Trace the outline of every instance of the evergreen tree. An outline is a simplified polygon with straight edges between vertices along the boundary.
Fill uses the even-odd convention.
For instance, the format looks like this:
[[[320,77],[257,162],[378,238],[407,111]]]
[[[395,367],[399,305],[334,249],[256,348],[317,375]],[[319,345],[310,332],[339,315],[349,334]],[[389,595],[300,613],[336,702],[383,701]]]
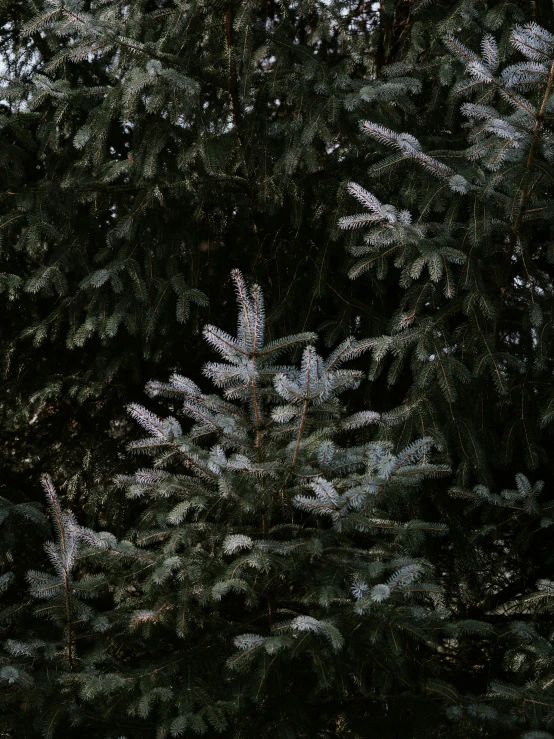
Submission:
[[[225,296],[218,279],[237,265],[266,287],[270,307],[268,329],[276,335],[311,328],[322,332],[329,347],[352,333],[361,320],[366,334],[383,334],[400,298],[394,279],[373,292],[369,302],[364,284],[349,282],[344,271],[344,242],[335,225],[344,204],[343,182],[364,180],[367,158],[374,156],[375,145],[358,132],[358,120],[378,115],[389,128],[416,123],[422,147],[442,132],[442,92],[462,74],[440,41],[449,32],[470,36],[492,30],[506,35],[513,22],[530,17],[548,22],[548,1],[460,0],[451,3],[390,0],[380,3],[314,2],[280,5],[274,2],[188,3],[160,0],[120,5],[98,2],[22,2],[0,4],[2,73],[0,237],[3,245],[0,283],[6,320],[2,335],[4,446],[10,458],[9,486],[32,497],[42,465],[62,470],[70,491],[95,524],[99,509],[113,521],[117,517],[106,500],[90,503],[118,467],[117,442],[124,404],[136,398],[142,384],[157,371],[169,372],[183,361],[182,342],[194,353],[203,351],[199,328],[206,314],[205,297],[210,297],[210,319],[225,324]],[[399,60],[418,66],[407,91],[402,80],[383,78],[388,65]],[[376,392],[393,408],[402,402],[410,375],[404,375],[398,389]]]
[[[30,596],[48,602],[38,609],[62,628],[62,643],[37,639],[7,640],[0,677],[9,686],[1,699],[4,707],[19,705],[18,716],[7,724],[17,731],[67,732],[72,725],[95,736],[119,736],[132,716],[132,736],[173,736],[226,732],[231,736],[329,736],[369,729],[401,737],[403,721],[397,713],[407,714],[416,733],[428,714],[417,707],[422,696],[421,669],[431,659],[435,628],[448,617],[439,586],[432,583],[432,565],[420,556],[424,536],[445,534],[445,524],[424,522],[418,515],[421,480],[449,472],[430,462],[432,441],[422,438],[395,455],[389,442],[362,441],[364,428],[380,422],[378,414],[367,410],[350,414],[338,397],[360,385],[362,373],[340,367],[368,349],[372,343],[346,339],[324,360],[309,343],[315,336],[301,333],[267,343],[261,290],[247,288],[239,272],[234,274],[240,313],[236,338],[210,325],[203,334],[225,361],[207,363],[203,372],[223,393],[206,396],[194,382],[174,373],[169,383],[150,382],[150,397],[165,397],[195,423],[186,433],[175,416],[161,417],[135,403],[129,411],[149,435],[129,445],[132,452],[154,456],[153,465],[119,481],[144,505],[126,542],[81,528],[71,514],[63,513],[49,479],[44,482],[57,529],[57,543],[45,545],[55,573],[30,571]],[[106,582],[116,604],[96,617],[83,601]],[[280,356],[304,345],[300,360],[292,365],[279,364]],[[77,644],[76,627],[86,631]]]
[[[336,283],[328,288],[327,269],[343,261],[342,246],[333,252],[329,234],[338,212],[327,207],[356,160],[358,90],[374,63],[367,40],[378,13],[346,2],[288,7],[271,2],[207,3],[142,2],[123,5],[101,2],[60,2],[31,3],[12,15],[5,42],[8,55],[26,60],[17,68],[10,62],[1,92],[5,99],[1,145],[5,196],[0,207],[0,233],[4,250],[0,282],[10,320],[3,351],[8,385],[4,412],[29,451],[25,455],[34,472],[38,447],[43,465],[47,446],[52,467],[62,467],[73,489],[95,490],[118,463],[112,439],[105,439],[109,423],[155,371],[169,371],[183,360],[182,341],[192,353],[203,350],[200,334],[208,296],[213,319],[223,319],[226,299],[218,281],[237,264],[274,289],[271,310],[276,335],[328,320],[333,342],[351,333],[349,307]],[[50,447],[48,438],[56,438],[69,453]],[[304,297],[316,282],[313,302]]]
[[[199,730],[283,735],[364,736],[370,725],[377,734],[541,738],[550,730],[550,632],[548,607],[553,562],[550,554],[551,494],[537,481],[552,479],[552,105],[554,12],[550,2],[389,0],[378,4],[141,2],[127,5],[98,2],[0,3],[7,20],[0,30],[0,48],[4,58],[0,150],[4,370],[2,448],[6,462],[0,511],[4,638],[43,645],[37,652],[3,654],[9,688],[2,707],[11,732],[51,730],[125,734]],[[325,344],[351,360],[349,415],[329,399],[308,404],[301,434],[299,378],[311,365],[325,388],[335,370],[298,339],[282,386],[238,351],[258,292],[244,294],[238,340],[208,332],[215,347],[230,339],[226,362],[236,369],[211,364],[210,376],[234,397],[204,398],[199,368],[207,357],[199,328],[205,317],[228,330],[227,287],[220,277],[236,264],[263,285],[269,298],[267,345],[287,333],[318,329]],[[23,583],[27,570],[48,571],[48,562],[35,559],[45,520],[33,500],[37,470],[55,470],[80,521],[113,531],[122,539],[80,539],[72,517],[63,519],[76,540],[75,580],[98,576],[98,612],[107,617],[107,632],[94,632],[95,615],[66,637],[74,615],[53,629],[36,619]],[[119,411],[147,377],[174,373],[176,384],[150,386],[176,403],[181,397],[206,418],[190,432],[137,408],[162,453],[157,467],[129,482],[132,495],[126,502],[106,482],[125,467],[121,441],[133,432]],[[356,530],[348,492],[358,476],[380,477],[420,438],[425,468],[431,444],[453,476],[427,479],[417,500],[393,475],[374,515],[397,528]],[[416,593],[395,590],[379,604],[369,594],[395,572],[393,565],[426,567],[443,600],[428,591],[422,612],[405,606]],[[198,700],[181,712],[182,666],[160,662],[160,650],[178,651],[194,641]],[[182,635],[174,620],[181,601],[176,580],[189,565],[207,589],[191,595],[192,631]],[[294,639],[300,616],[333,626],[345,641],[340,649],[311,620],[297,660],[287,645],[270,656],[265,639]],[[207,674],[207,647],[222,667],[241,633],[255,639],[240,659],[245,673]],[[189,450],[203,474],[184,519],[168,524],[173,497],[193,475]],[[355,619],[375,617],[379,627],[374,652],[382,666],[352,683],[368,653],[368,635]],[[333,441],[337,458],[358,460],[329,476],[322,458],[301,443],[307,433],[314,451]],[[446,538],[416,536],[419,519],[448,525]],[[241,518],[225,490],[241,479],[248,505]],[[265,593],[273,588],[287,628],[278,635]],[[213,600],[213,588],[233,579],[233,562],[245,583]],[[247,537],[253,545],[226,553],[226,534]],[[289,559],[278,547],[302,536],[307,546]],[[357,612],[354,577],[366,595],[372,614]],[[111,711],[100,728],[90,715],[106,699]],[[308,594],[328,591],[331,566],[340,574],[328,601]],[[398,639],[395,626],[424,639],[418,647]],[[281,454],[288,472],[263,466]],[[32,688],[14,679],[19,669],[36,681]],[[294,595],[268,573],[284,572]],[[380,547],[382,573],[367,565]],[[313,665],[319,659],[330,677],[327,686]],[[351,193],[365,208],[353,217]],[[357,454],[374,461],[361,473]],[[289,529],[272,530],[278,514]],[[282,506],[264,507],[276,492]],[[178,386],[182,372],[194,383]],[[358,384],[369,367],[371,383]],[[345,243],[354,257],[346,266]],[[314,578],[301,590],[298,578]]]
[[[516,489],[500,496],[483,487],[483,482],[501,488],[518,469],[546,475],[551,471],[552,341],[553,292],[552,275],[551,109],[554,74],[554,35],[534,23],[512,27],[508,44],[487,33],[477,52],[454,36],[445,38],[445,52],[463,64],[468,75],[453,86],[446,120],[433,148],[426,148],[415,135],[390,128],[379,120],[363,122],[361,129],[383,148],[396,151],[372,165],[373,192],[353,182],[348,191],[365,206],[366,212],[341,219],[343,229],[369,228],[363,242],[353,240],[351,278],[370,279],[374,286],[387,279],[388,270],[396,269],[404,292],[385,334],[375,337],[371,378],[385,372],[390,385],[399,381],[408,366],[413,377],[400,413],[389,414],[397,423],[397,444],[421,429],[447,451],[456,473],[455,498],[470,500],[462,526],[469,538],[457,540],[444,568],[445,587],[454,616],[470,615],[480,623],[469,626],[453,623],[454,632],[469,635],[462,650],[457,642],[453,654],[452,685],[441,691],[446,701],[456,704],[450,716],[461,721],[460,731],[479,733],[483,718],[490,722],[489,736],[519,736],[518,727],[532,727],[527,736],[543,736],[550,719],[545,672],[549,631],[546,615],[536,614],[537,630],[516,620],[517,615],[530,620],[528,587],[538,579],[546,599],[551,558],[548,546],[551,503],[539,497],[543,483],[533,486],[520,475]],[[511,713],[498,714],[489,702],[475,701],[469,677],[472,673],[482,689],[518,705]],[[383,71],[408,93],[420,73],[409,60]],[[540,710],[532,708],[540,693],[547,701]],[[458,518],[459,508],[448,506],[449,519]],[[394,205],[383,205],[395,189]],[[487,679],[479,679],[479,670],[488,669]],[[506,518],[506,500],[514,512]],[[535,680],[522,687],[531,672]],[[484,510],[478,502],[493,503]],[[507,639],[512,645],[506,660]]]
[[[397,205],[385,205],[360,185],[350,184],[350,191],[370,212],[341,219],[343,229],[371,226],[363,244],[354,242],[350,250],[358,257],[349,272],[352,279],[367,273],[373,284],[386,277],[389,267],[397,268],[403,295],[386,334],[375,337],[371,378],[386,370],[388,383],[394,384],[409,364],[413,378],[400,415],[391,415],[399,424],[399,439],[413,437],[415,429],[423,429],[446,448],[455,464],[459,484],[506,480],[506,470],[535,470],[548,463],[549,426],[552,420],[552,322],[553,312],[551,228],[552,198],[549,174],[552,134],[549,124],[554,67],[554,35],[534,24],[514,28],[510,44],[527,58],[500,69],[499,48],[492,34],[483,38],[480,56],[452,36],[445,41],[453,56],[461,60],[470,74],[453,89],[453,96],[478,97],[478,102],[463,102],[460,114],[467,120],[457,137],[466,139],[467,148],[425,151],[416,137],[366,120],[361,128],[384,148],[393,148],[397,152],[373,165],[371,172],[397,181]],[[407,69],[398,64],[388,73],[405,75]],[[402,77],[405,88],[411,82]]]

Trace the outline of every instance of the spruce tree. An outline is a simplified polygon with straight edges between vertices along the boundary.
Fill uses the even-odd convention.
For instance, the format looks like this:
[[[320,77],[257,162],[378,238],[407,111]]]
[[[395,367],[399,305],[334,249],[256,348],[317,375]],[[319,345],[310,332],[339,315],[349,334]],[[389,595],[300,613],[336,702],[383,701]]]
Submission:
[[[0,236],[3,244],[0,284],[6,323],[2,336],[5,447],[10,457],[10,487],[32,497],[42,463],[62,469],[72,491],[94,523],[97,507],[89,502],[119,465],[112,422],[150,376],[183,363],[182,342],[194,353],[203,351],[199,328],[208,315],[204,302],[210,299],[210,320],[225,321],[225,293],[219,279],[237,265],[264,285],[269,302],[269,330],[279,334],[300,330],[319,330],[330,347],[351,333],[360,320],[366,333],[383,334],[400,298],[394,280],[373,292],[369,302],[364,285],[349,282],[344,270],[344,242],[335,224],[344,207],[344,182],[364,180],[367,159],[374,156],[374,144],[358,132],[358,120],[378,116],[392,129],[404,121],[419,127],[422,141],[441,134],[443,92],[463,73],[441,44],[446,33],[481,34],[487,29],[505,35],[516,20],[548,21],[548,2],[459,0],[453,3],[388,0],[382,3],[306,2],[285,6],[272,2],[190,3],[185,6],[168,0],[117,5],[97,2],[22,2],[1,4],[2,103]],[[417,65],[408,93],[400,80],[384,79],[386,69],[397,60]],[[402,402],[406,383],[387,393],[391,409]],[[116,518],[103,499],[103,513]]]
[[[402,410],[388,415],[397,422],[397,444],[421,428],[449,453],[457,481],[450,494],[469,506],[448,506],[448,518],[459,520],[469,540],[458,539],[444,568],[453,616],[471,615],[477,624],[451,623],[457,638],[465,632],[466,647],[453,650],[452,684],[441,690],[453,720],[459,720],[463,731],[479,732],[483,718],[490,724],[490,736],[519,736],[517,727],[531,729],[525,736],[544,736],[550,720],[548,694],[548,617],[525,604],[548,598],[551,561],[548,546],[551,503],[539,477],[551,473],[552,369],[552,269],[551,116],[554,69],[554,35],[534,22],[512,28],[502,39],[486,33],[478,48],[451,35],[444,39],[445,52],[464,66],[467,75],[451,88],[448,117],[432,148],[409,131],[390,128],[380,119],[362,122],[362,128],[389,156],[377,160],[370,170],[372,190],[351,182],[349,192],[365,206],[365,212],[341,219],[344,229],[367,228],[364,241],[353,240],[351,278],[380,283],[393,268],[404,293],[385,333],[376,338],[370,377],[385,373],[390,384],[397,383],[409,366],[412,378]],[[421,72],[409,61],[385,68],[384,73],[408,92]],[[535,485],[518,473],[516,491],[492,492],[510,486],[510,477],[523,470],[537,481]],[[516,705],[507,712],[497,712],[489,701],[500,698]],[[471,674],[489,698],[477,701],[469,678]],[[532,596],[528,591],[537,579],[543,596]],[[382,204],[395,191],[393,205]]]
[[[10,688],[3,709],[15,732],[44,729],[43,706],[53,707],[60,731],[124,732],[106,723],[97,729],[86,709],[133,682],[136,688],[109,713],[132,732],[170,731],[178,709],[167,670],[156,684],[141,680],[136,664],[158,666],[160,643],[179,650],[185,638],[167,626],[174,613],[137,625],[132,644],[127,630],[133,613],[155,611],[155,584],[139,577],[140,564],[158,568],[170,609],[177,597],[166,548],[179,537],[166,521],[178,471],[161,469],[126,501],[107,482],[127,466],[121,441],[134,432],[120,412],[125,402],[138,402],[138,387],[147,377],[186,374],[201,388],[200,366],[208,358],[200,329],[205,317],[229,331],[228,285],[220,278],[236,265],[263,285],[268,300],[267,339],[317,328],[323,357],[348,336],[369,336],[368,351],[351,357],[353,372],[369,372],[370,381],[350,390],[350,416],[371,406],[368,427],[343,429],[341,411],[318,417],[323,441],[334,440],[341,454],[365,446],[395,458],[421,438],[452,476],[426,479],[413,508],[403,491],[381,515],[406,526],[392,543],[380,532],[336,532],[335,510],[316,516],[318,489],[283,487],[285,512],[340,542],[343,583],[352,575],[350,556],[371,557],[373,536],[395,557],[426,564],[443,599],[425,612],[420,651],[401,652],[378,640],[385,666],[353,690],[347,680],[315,695],[293,682],[311,663],[287,662],[287,648],[277,654],[289,706],[312,705],[289,731],[363,736],[370,722],[377,734],[545,738],[550,726],[550,578],[552,366],[551,100],[554,20],[550,2],[457,0],[453,2],[393,0],[376,5],[245,3],[65,3],[8,4],[0,41],[5,59],[0,145],[3,324],[2,446],[6,462],[0,527],[5,638],[29,644],[34,638],[49,646],[41,655],[5,652],[3,666],[36,675],[34,687]],[[37,557],[45,519],[35,504],[37,471],[55,472],[79,521],[118,533],[105,550],[80,540],[77,577],[102,576],[97,604],[125,649],[110,678],[93,679],[113,652],[110,632],[76,631],[79,678],[67,667],[67,624],[53,628],[36,619],[23,580],[27,570],[50,571],[48,562]],[[353,632],[351,656],[346,634],[355,595],[343,585],[344,604],[306,603],[287,620],[306,615],[333,624],[346,641],[337,654],[323,632],[307,631],[336,681],[368,650],[361,628]],[[266,644],[259,641],[246,673],[206,682],[189,714],[216,732],[202,706],[216,702],[226,733],[260,731],[260,712],[251,707],[235,713],[237,680],[251,684]],[[216,612],[230,604],[247,631],[233,633],[229,619],[197,645],[227,644],[244,632],[266,640],[272,633],[262,597],[247,610],[245,591],[222,596]],[[197,525],[206,512],[218,564],[259,555],[255,546],[226,555],[217,527],[236,526],[231,502],[223,499],[219,521],[212,510],[191,507]],[[395,593],[378,607],[394,607],[383,622],[413,630],[415,613],[403,611]],[[447,528],[446,536],[416,538],[410,522],[421,519]],[[266,697],[268,732],[288,731],[270,699]],[[220,437],[213,464],[239,456]],[[284,400],[267,377],[266,410]],[[253,537],[248,518],[242,534],[254,541],[282,541],[268,532]],[[327,495],[341,502],[353,469]],[[49,682],[52,654],[63,689],[59,696]],[[144,550],[136,544],[150,532],[170,531]],[[194,445],[203,461],[215,440],[207,435]],[[264,609],[266,632],[245,624]],[[159,427],[167,440],[179,430],[171,419]],[[308,457],[302,461],[328,483],[324,470]],[[213,585],[222,572],[210,566],[202,574]],[[204,500],[216,501],[207,475]],[[223,466],[218,479],[240,474]],[[271,550],[271,567],[277,567],[282,555]],[[400,677],[387,684],[390,663]]]
[[[208,396],[191,380],[174,373],[168,383],[151,382],[147,389],[151,398],[167,398],[176,411],[194,422],[186,432],[175,415],[162,417],[135,403],[129,412],[149,435],[130,444],[131,452],[153,456],[153,465],[119,481],[143,506],[125,542],[80,527],[71,513],[63,513],[49,478],[44,483],[55,523],[57,543],[45,547],[55,573],[29,571],[30,596],[41,601],[37,615],[50,615],[60,632],[59,641],[36,637],[6,641],[0,677],[8,686],[1,699],[3,708],[20,707],[5,724],[13,730],[65,735],[73,726],[91,736],[120,736],[130,716],[133,737],[226,733],[230,736],[333,736],[369,730],[401,737],[407,718],[415,729],[426,720],[417,703],[423,695],[420,671],[432,657],[435,629],[449,616],[430,563],[420,556],[423,538],[447,533],[443,523],[422,521],[418,514],[422,480],[449,473],[432,462],[432,441],[424,438],[395,454],[389,442],[363,441],[364,428],[380,423],[379,415],[369,410],[349,413],[340,396],[359,385],[363,373],[341,367],[370,348],[371,342],[346,339],[324,360],[309,343],[315,335],[298,334],[266,342],[263,297],[259,287],[248,288],[239,272],[234,273],[240,315],[236,338],[210,325],[203,334],[225,361],[207,363],[203,373],[222,391]],[[84,600],[107,586],[114,604],[96,615]],[[296,364],[280,364],[281,355],[302,350]]]
[[[3,76],[2,172],[4,195],[0,217],[3,258],[1,283],[9,324],[4,339],[7,421],[21,438],[32,473],[36,474],[37,449],[65,472],[74,490],[95,491],[118,464],[113,440],[106,437],[109,424],[155,372],[184,363],[183,340],[192,354],[204,351],[199,330],[208,315],[224,320],[226,295],[219,282],[237,265],[267,285],[276,335],[328,322],[331,343],[351,333],[349,305],[337,283],[329,287],[329,266],[341,267],[343,249],[334,250],[330,236],[338,211],[327,207],[356,161],[358,90],[374,63],[367,42],[377,11],[340,3],[286,7],[273,2],[205,3],[142,2],[123,5],[100,2],[61,2],[29,3],[12,15],[5,34],[7,69]],[[30,492],[35,485],[24,465],[13,470]],[[305,294],[316,284],[314,300],[306,303]],[[48,444],[55,437],[70,454]],[[11,62],[13,55],[26,60],[19,67]]]

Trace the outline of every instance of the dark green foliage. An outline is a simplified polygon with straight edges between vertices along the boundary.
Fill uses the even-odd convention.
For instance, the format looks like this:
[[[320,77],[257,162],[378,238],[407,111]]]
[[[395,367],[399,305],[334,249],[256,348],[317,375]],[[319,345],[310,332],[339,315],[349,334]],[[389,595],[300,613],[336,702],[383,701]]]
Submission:
[[[55,3],[33,4],[13,22],[15,53],[32,46],[34,70],[14,68],[1,92],[6,102],[0,144],[5,192],[0,209],[0,235],[3,252],[0,281],[11,325],[5,340],[10,408],[44,426],[53,404],[65,429],[74,405],[84,404],[86,416],[98,419],[96,438],[158,366],[168,371],[183,360],[182,341],[192,351],[201,351],[198,311],[205,317],[206,295],[217,318],[225,313],[225,298],[217,283],[238,264],[273,288],[272,319],[285,331],[322,322],[320,301],[329,303],[324,316],[335,341],[350,333],[349,304],[328,289],[328,268],[342,259],[342,245],[331,254],[330,232],[335,227],[337,207],[327,207],[356,162],[358,109],[364,104],[357,93],[373,66],[367,40],[377,16],[375,11],[353,8],[347,2],[291,8],[270,2],[221,5],[214,3]],[[84,458],[94,445],[89,428],[80,427],[70,444]],[[53,452],[57,462],[73,477],[80,462]],[[299,280],[309,289],[316,284],[313,302],[295,288]],[[94,472],[80,473],[79,482],[94,487]],[[15,381],[28,364],[35,366],[33,377]],[[113,445],[108,440],[104,456],[111,456]]]
[[[348,414],[338,396],[359,386],[362,373],[340,367],[369,349],[370,343],[347,338],[324,361],[309,344],[296,365],[280,364],[277,359],[315,338],[305,333],[266,343],[263,298],[259,288],[248,289],[239,273],[235,275],[240,312],[237,338],[209,325],[203,333],[226,361],[206,365],[204,372],[224,394],[206,396],[192,380],[174,374],[168,384],[153,382],[147,387],[150,397],[165,396],[194,423],[186,433],[175,416],[163,418],[136,404],[129,411],[149,435],[131,444],[130,451],[154,457],[153,465],[119,481],[144,507],[127,541],[117,543],[113,537],[81,528],[72,515],[63,513],[49,479],[45,484],[56,527],[57,543],[45,545],[55,572],[28,572],[31,599],[47,600],[36,612],[50,617],[63,635],[62,641],[6,641],[0,677],[8,685],[2,706],[25,705],[19,721],[6,724],[52,733],[53,725],[88,727],[91,736],[103,736],[102,722],[120,732],[128,715],[135,717],[132,736],[181,736],[187,732],[212,734],[228,730],[232,736],[333,736],[337,726],[350,727],[371,707],[369,721],[378,724],[389,713],[384,701],[389,693],[406,696],[405,711],[424,688],[411,655],[422,665],[431,659],[436,629],[448,616],[440,587],[432,583],[433,568],[421,555],[425,535],[445,535],[446,525],[420,520],[418,498],[423,480],[449,472],[430,462],[431,441],[422,438],[395,455],[389,442],[354,442],[353,432],[380,421],[375,412]],[[97,616],[85,601],[107,585],[113,605]],[[41,690],[41,672],[50,663],[52,685],[66,686],[59,702]],[[80,644],[74,631],[84,629]]]
[[[541,470],[550,480],[553,310],[552,195],[550,154],[554,35],[532,22],[483,35],[480,45],[447,35],[438,66],[446,69],[450,55],[464,66],[467,75],[451,86],[445,121],[430,135],[391,126],[383,115],[362,123],[362,129],[388,156],[377,158],[362,186],[352,183],[348,190],[366,207],[366,213],[342,218],[342,228],[370,227],[363,242],[353,240],[351,277],[380,284],[394,269],[403,292],[385,334],[375,337],[371,378],[385,373],[389,384],[398,383],[408,366],[413,377],[401,415],[394,411],[389,417],[398,422],[398,444],[421,428],[449,453],[459,486],[452,491],[456,498],[475,500],[464,511],[467,541],[458,540],[451,553],[455,557],[444,586],[457,617],[469,614],[482,625],[468,631],[464,642],[455,641],[450,687],[437,689],[451,706],[447,713],[462,735],[517,736],[525,729],[539,733],[549,727],[548,645],[551,635],[545,615],[534,615],[538,630],[530,627],[526,638],[516,622],[521,613],[529,621],[533,616],[524,595],[537,579],[544,584],[552,559],[548,548],[551,504],[539,502],[542,483],[532,487],[525,477],[518,475],[516,491],[493,495],[482,483],[507,481],[506,472]],[[426,72],[408,60],[382,70],[408,94],[425,80]],[[479,701],[467,680],[471,673],[491,697]],[[515,707],[506,711],[496,702],[509,701]],[[478,481],[471,494],[461,488]],[[479,681],[479,671],[487,669],[487,679]],[[456,506],[449,506],[448,516],[456,516]],[[506,517],[506,505],[515,512]]]
[[[31,492],[45,458],[63,472],[93,517],[91,499],[118,466],[116,446],[108,428],[153,373],[180,367],[196,377],[199,369],[183,358],[204,352],[199,331],[209,296],[211,318],[225,325],[225,297],[220,278],[237,265],[266,287],[269,303],[268,330],[276,334],[317,328],[330,347],[359,327],[367,335],[384,335],[403,298],[392,272],[368,294],[366,281],[349,282],[345,273],[344,243],[335,225],[346,206],[344,182],[366,183],[367,162],[378,159],[375,143],[359,133],[359,120],[367,117],[396,131],[409,130],[427,151],[460,146],[457,107],[448,106],[446,128],[442,103],[464,72],[442,42],[449,32],[463,40],[495,32],[503,55],[512,23],[530,17],[547,24],[549,3],[460,1],[450,3],[392,1],[381,4],[303,3],[292,5],[251,2],[234,4],[143,2],[126,5],[97,2],[8,4],[0,41],[8,67],[2,76],[0,237],[3,243],[0,282],[7,325],[3,335],[5,446],[12,452],[13,436],[20,435],[12,486]],[[425,219],[444,196],[412,176],[406,182],[406,203],[401,204],[396,180],[386,175],[381,199],[413,210],[415,196]],[[401,405],[411,380],[409,368],[399,358],[391,375],[395,388],[384,378],[375,385],[382,411]],[[475,446],[481,466],[487,454],[472,425],[463,426],[464,448]],[[532,442],[528,453],[539,460],[542,442]],[[456,238],[430,232],[436,242]],[[490,362],[483,346],[483,372]],[[466,467],[475,464],[462,452]]]
[[[203,732],[236,737],[483,737],[543,739],[553,733],[551,596],[553,303],[552,208],[554,11],[551,0],[384,0],[378,3],[177,2],[173,0],[0,2],[0,265],[3,477],[0,504],[0,547],[2,723],[7,735],[176,736]],[[241,282],[239,338],[233,338],[227,274],[238,266],[268,299],[264,341],[250,333],[253,319],[261,330],[260,291]],[[56,502],[55,537],[49,536],[37,496],[39,471],[55,473],[68,514]],[[129,403],[151,436],[130,446],[154,455],[152,467],[133,476],[123,446],[137,433],[123,410]],[[204,366],[221,393],[205,397],[201,367],[212,359],[200,328],[207,321],[221,327],[205,334],[226,362]],[[140,388],[150,377],[169,377],[169,384],[150,383],[148,411],[139,407]],[[289,334],[289,365],[272,364]],[[61,554],[66,534],[76,550],[69,565]],[[183,400],[193,429],[179,425]],[[36,609],[56,614],[52,621],[36,617]]]
[[[551,138],[549,116],[554,68],[554,36],[534,24],[515,27],[509,44],[526,59],[500,67],[500,57],[508,55],[491,34],[484,37],[478,54],[451,36],[444,45],[465,65],[468,75],[453,88],[452,97],[475,101],[461,104],[461,118],[468,119],[456,137],[459,147],[426,152],[415,136],[394,131],[379,123],[364,122],[361,129],[381,146],[394,149],[396,154],[373,165],[372,172],[398,180],[397,207],[383,204],[360,186],[352,184],[349,191],[369,210],[369,214],[342,218],[342,228],[355,228],[372,223],[364,244],[350,247],[358,259],[349,272],[353,279],[371,270],[373,278],[384,279],[390,266],[396,266],[404,293],[390,324],[390,335],[378,337],[381,351],[375,353],[371,375],[376,377],[388,363],[388,381],[394,383],[409,363],[415,378],[408,397],[411,408],[405,432],[409,438],[413,427],[423,424],[428,433],[432,430],[460,458],[460,480],[469,480],[476,469],[484,480],[492,469],[504,467],[513,460],[531,470],[548,460],[542,429],[552,421],[552,321],[553,315],[551,227]],[[403,77],[410,66],[396,65],[387,72],[408,93],[415,81]],[[400,203],[414,211],[399,210]]]

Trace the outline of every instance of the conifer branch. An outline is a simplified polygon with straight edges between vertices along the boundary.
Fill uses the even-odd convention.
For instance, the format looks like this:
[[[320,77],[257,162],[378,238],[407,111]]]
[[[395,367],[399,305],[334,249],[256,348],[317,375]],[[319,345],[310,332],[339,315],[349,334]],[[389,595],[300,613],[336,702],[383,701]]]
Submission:
[[[531,136],[531,140],[526,165],[524,186],[522,188],[517,216],[513,228],[511,242],[510,244],[511,248],[507,258],[511,259],[518,240],[525,208],[529,194],[529,176],[532,170],[534,161],[535,151],[539,135],[543,127],[544,119],[554,80],[554,61],[552,61],[544,93],[539,111],[535,117],[535,124]]]
[[[44,475],[42,479],[43,486],[47,494],[49,500],[51,511],[53,512],[60,542],[62,555],[61,560],[63,575],[64,600],[66,621],[67,637],[67,658],[70,671],[73,672],[73,651],[72,620],[70,594],[70,579],[68,565],[68,552],[66,540],[66,527],[57,496],[51,480],[48,475]]]

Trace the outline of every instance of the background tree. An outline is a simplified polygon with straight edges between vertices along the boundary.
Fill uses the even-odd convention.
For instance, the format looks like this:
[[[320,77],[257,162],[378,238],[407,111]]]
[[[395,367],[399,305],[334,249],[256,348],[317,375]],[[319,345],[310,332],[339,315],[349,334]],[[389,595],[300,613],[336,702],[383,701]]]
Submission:
[[[492,643],[488,638],[467,653],[457,650],[456,669],[458,681],[466,670],[477,677],[480,666],[498,664],[505,646],[501,634],[515,612],[531,616],[527,607],[516,603],[532,583],[547,577],[551,561],[548,546],[551,503],[541,503],[542,483],[535,487],[520,477],[517,490],[492,496],[482,483],[508,487],[517,469],[551,477],[552,367],[552,250],[551,111],[554,74],[554,35],[534,23],[514,27],[504,48],[489,33],[483,37],[479,54],[453,36],[445,38],[445,48],[465,66],[468,75],[453,87],[451,99],[462,115],[452,112],[433,150],[425,149],[414,135],[387,127],[381,120],[363,122],[363,130],[385,150],[396,150],[373,164],[374,192],[389,198],[393,181],[401,194],[391,206],[355,183],[348,189],[369,211],[341,219],[343,228],[370,227],[363,242],[353,240],[351,250],[356,258],[349,275],[378,284],[394,268],[405,292],[385,335],[376,336],[370,377],[386,371],[389,384],[395,383],[409,365],[412,379],[402,410],[386,415],[397,422],[398,444],[418,430],[431,434],[452,460],[458,485],[450,491],[457,498],[473,500],[461,522],[456,505],[441,506],[450,520],[459,520],[456,530],[463,534],[448,554],[447,585],[455,611],[497,626]],[[408,92],[415,81],[406,75],[414,69],[409,62],[386,67],[384,71]],[[537,693],[521,698],[521,725],[547,726],[549,718],[526,714]],[[545,617],[533,645],[538,658],[540,640],[549,638]],[[488,506],[484,518],[480,500],[497,505],[496,516]],[[507,519],[502,509],[507,499],[514,512]],[[513,653],[524,654],[515,647],[507,669],[517,668]],[[514,637],[526,638],[523,630],[514,624]],[[491,682],[491,671],[482,682],[483,691]]]
[[[4,119],[5,185],[1,234],[8,249],[2,279],[12,316],[6,342],[10,418],[19,408],[24,421],[35,419],[28,457],[40,446],[41,463],[48,462],[46,434],[66,438],[71,457],[50,447],[51,461],[67,470],[68,479],[93,480],[97,457],[89,463],[89,451],[103,444],[102,468],[114,466],[113,440],[102,444],[111,420],[156,369],[183,363],[183,340],[192,353],[202,351],[197,320],[224,315],[226,299],[220,291],[221,277],[237,265],[255,273],[273,293],[272,322],[285,331],[292,329],[289,308],[294,307],[297,325],[318,325],[325,317],[345,335],[350,331],[348,291],[330,291],[325,275],[331,263],[340,268],[342,248],[330,263],[330,233],[338,212],[327,208],[356,155],[348,141],[358,138],[356,107],[362,104],[356,93],[373,62],[367,42],[377,11],[343,3],[289,8],[266,2],[227,5],[144,3],[128,5],[47,3],[16,37],[23,45],[36,41],[35,75],[25,67],[3,91],[10,104]],[[323,315],[317,304],[326,292],[334,296]],[[208,296],[211,311],[195,319],[195,306],[205,304]],[[332,306],[335,300],[342,306],[337,320]],[[304,300],[316,282],[314,300]]]

